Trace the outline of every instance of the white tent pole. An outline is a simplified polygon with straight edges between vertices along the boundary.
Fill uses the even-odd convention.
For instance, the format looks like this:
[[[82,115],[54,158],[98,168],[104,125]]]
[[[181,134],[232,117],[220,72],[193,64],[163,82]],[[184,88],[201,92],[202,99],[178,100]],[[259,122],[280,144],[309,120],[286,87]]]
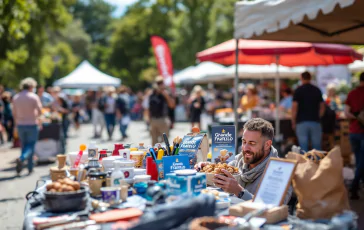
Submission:
[[[234,121],[236,137],[235,139],[236,153],[237,155],[239,147],[237,146],[238,142],[238,130],[239,132],[238,125],[238,104],[239,106],[238,99],[238,79],[239,75],[238,71],[239,57],[239,39],[236,39],[235,61],[235,72],[234,85],[235,89],[234,94]]]
[[[280,112],[279,108],[280,90],[280,85],[279,66],[279,55],[276,55],[276,69],[275,88],[275,101],[276,105],[275,121],[275,131],[276,135],[275,136],[275,140],[276,142],[280,142],[281,141],[280,128]]]

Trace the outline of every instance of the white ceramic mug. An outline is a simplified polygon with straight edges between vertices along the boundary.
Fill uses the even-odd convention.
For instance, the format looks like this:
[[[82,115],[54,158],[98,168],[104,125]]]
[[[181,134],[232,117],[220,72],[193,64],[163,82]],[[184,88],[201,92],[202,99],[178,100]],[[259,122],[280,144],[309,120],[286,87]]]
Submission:
[[[130,149],[119,149],[121,150],[117,150],[119,151],[119,155],[123,157],[124,160],[130,160]]]

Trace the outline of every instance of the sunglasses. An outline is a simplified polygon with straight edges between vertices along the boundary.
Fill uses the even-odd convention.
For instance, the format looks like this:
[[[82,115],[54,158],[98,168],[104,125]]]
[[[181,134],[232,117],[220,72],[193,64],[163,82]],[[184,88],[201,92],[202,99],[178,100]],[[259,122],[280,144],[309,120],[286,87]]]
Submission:
[[[160,81],[156,83],[158,84],[156,85],[161,85],[165,82],[162,81]]]

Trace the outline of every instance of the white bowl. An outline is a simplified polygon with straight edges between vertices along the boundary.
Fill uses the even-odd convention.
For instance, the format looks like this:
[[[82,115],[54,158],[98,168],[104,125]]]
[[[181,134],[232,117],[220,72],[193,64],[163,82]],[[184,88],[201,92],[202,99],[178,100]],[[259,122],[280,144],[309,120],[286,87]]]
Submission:
[[[76,160],[77,156],[79,152],[69,152],[68,154],[67,152],[68,161],[71,166],[73,166],[73,165]],[[85,151],[84,151],[81,158],[80,163],[81,164],[86,164],[84,163],[88,162],[88,153]]]
[[[118,162],[122,162],[120,163],[120,167],[125,168],[129,168],[129,167],[133,168],[135,163],[133,160],[127,160],[121,159],[117,159]]]
[[[140,175],[146,175],[146,169],[135,168],[134,170],[135,176]]]
[[[121,156],[109,156],[111,157],[106,157],[102,159],[102,164],[104,168],[114,168],[114,164],[113,164],[115,160],[119,160],[124,158]]]

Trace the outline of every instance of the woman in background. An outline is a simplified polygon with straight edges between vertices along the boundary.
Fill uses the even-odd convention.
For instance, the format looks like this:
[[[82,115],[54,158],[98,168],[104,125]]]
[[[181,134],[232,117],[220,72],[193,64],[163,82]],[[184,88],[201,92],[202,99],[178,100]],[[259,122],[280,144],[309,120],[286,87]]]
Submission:
[[[191,124],[193,128],[197,123],[197,126],[200,130],[201,128],[201,115],[205,107],[205,101],[203,97],[203,90],[201,86],[197,85],[193,88],[193,90],[191,96],[189,100],[190,106],[190,114]]]
[[[327,94],[325,102],[331,109],[335,111],[339,111],[343,109],[342,103],[339,96],[338,96],[336,92],[336,88],[335,85],[331,84],[330,83],[327,87]]]
[[[246,95],[243,96],[241,100],[240,107],[244,113],[245,111],[251,110],[258,106],[259,102],[259,97],[256,89],[254,85],[250,84],[248,84],[247,87],[247,91]]]

